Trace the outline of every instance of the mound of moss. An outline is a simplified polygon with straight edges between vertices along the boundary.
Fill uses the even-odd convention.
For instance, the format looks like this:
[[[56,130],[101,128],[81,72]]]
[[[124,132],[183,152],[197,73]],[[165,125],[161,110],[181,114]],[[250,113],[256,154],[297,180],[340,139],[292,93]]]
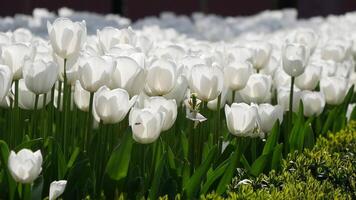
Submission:
[[[224,198],[213,193],[206,196],[201,196],[201,199],[295,199],[356,199],[356,122],[351,122],[347,128],[336,133],[330,133],[325,137],[318,138],[316,145],[311,149],[306,149],[301,153],[296,152],[291,154],[284,160],[280,171],[271,171],[268,175],[263,174],[255,178],[251,178],[243,169],[238,169],[238,175],[234,178],[229,186],[229,191]]]

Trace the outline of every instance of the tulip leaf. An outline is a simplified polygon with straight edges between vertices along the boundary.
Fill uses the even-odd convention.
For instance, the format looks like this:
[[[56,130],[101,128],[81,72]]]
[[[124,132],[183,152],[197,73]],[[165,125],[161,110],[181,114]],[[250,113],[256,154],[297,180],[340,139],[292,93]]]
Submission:
[[[274,125],[271,131],[269,136],[268,137],[263,149],[263,154],[268,154],[273,151],[274,148],[279,138],[279,120],[277,120]]]
[[[356,106],[355,106],[352,111],[352,112],[350,116],[350,122],[352,120],[356,120]]]
[[[106,171],[110,178],[114,179],[115,180],[119,180],[125,177],[126,177],[128,170],[130,161],[133,142],[132,136],[130,131],[126,131],[128,132],[125,132],[124,136],[121,142],[120,143],[112,153],[107,164]]]
[[[223,175],[226,169],[229,164],[230,159],[228,159],[220,165],[215,169],[215,170],[208,174],[207,175],[207,179],[202,188],[201,192],[202,194],[206,194],[209,190],[210,186],[219,178]]]
[[[36,138],[38,139],[28,140],[27,140],[22,143],[14,148],[15,151],[18,151],[24,148],[31,149],[39,149],[42,145],[44,141],[44,139],[42,138]]]
[[[185,191],[185,195],[186,194],[188,199],[192,199],[197,193],[198,192],[203,178],[206,174],[209,169],[218,150],[217,146],[215,145],[210,151],[206,158],[201,165],[200,165],[192,176],[187,182],[184,186],[183,190]]]
[[[325,134],[329,131],[333,123],[335,116],[336,118],[337,113],[337,109],[336,107],[334,108],[329,112],[325,121],[322,129],[322,133]]]
[[[80,152],[80,151],[79,147],[76,147],[73,152],[67,164],[67,169],[70,169],[73,165],[77,158]]]
[[[8,146],[5,141],[1,140],[0,141],[0,163],[4,166],[4,170],[7,176],[6,177],[8,182],[8,186],[9,198],[10,200],[14,199],[14,197],[16,190],[16,183],[11,176],[7,166],[8,166],[8,160],[10,153]]]
[[[256,159],[253,164],[252,164],[250,173],[254,176],[258,176],[261,172],[262,173],[266,166],[271,154],[270,153],[268,154],[263,154]]]
[[[154,175],[150,190],[149,195],[149,199],[157,199],[159,196],[159,189],[161,185],[162,176],[164,168],[166,161],[166,153],[164,153],[161,158],[160,158],[158,162],[157,167],[154,172]]]
[[[278,170],[281,165],[279,164],[281,164],[282,156],[282,150],[283,144],[278,144],[274,149],[272,157],[271,165],[271,169]]]
[[[233,154],[232,153],[230,157],[230,161],[229,165],[225,171],[223,176],[218,185],[217,190],[216,188],[216,193],[219,195],[223,194],[226,190],[227,185],[230,183],[236,169],[241,156],[245,148],[248,144],[247,143],[248,140],[246,140],[243,138],[237,138],[237,147]]]
[[[34,182],[32,186],[31,196],[31,200],[41,200],[44,181],[43,178],[42,174],[41,176],[38,177]]]
[[[314,146],[315,142],[315,138],[313,130],[311,126],[311,124],[306,124],[303,132],[304,136],[304,142],[303,146],[304,148],[308,148],[310,149]]]

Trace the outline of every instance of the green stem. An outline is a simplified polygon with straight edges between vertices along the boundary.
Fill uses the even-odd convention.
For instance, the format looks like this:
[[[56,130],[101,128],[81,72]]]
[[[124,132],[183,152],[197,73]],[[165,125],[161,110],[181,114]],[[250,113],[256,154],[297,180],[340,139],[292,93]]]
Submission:
[[[25,200],[30,200],[32,199],[31,194],[31,185],[30,183],[28,184],[23,184],[22,187],[23,185],[22,190],[22,199]]]
[[[92,123],[92,118],[93,104],[94,96],[94,92],[90,92],[89,110],[87,117],[87,131],[85,137],[85,145],[84,150],[86,151],[87,148],[89,144],[89,137],[91,137]]]
[[[216,126],[216,130],[214,144],[218,144],[218,147],[220,151],[218,152],[221,152],[221,145],[222,147],[220,140],[220,125],[221,121],[220,117],[221,119],[220,111],[221,97],[221,93],[218,97],[217,104],[217,114],[216,112],[217,117]]]
[[[292,76],[291,79],[290,97],[289,102],[289,129],[288,131],[290,132],[292,128],[292,124],[293,110],[293,101],[294,87],[294,83],[295,77]]]
[[[35,96],[35,100],[34,111],[32,117],[32,124],[31,122],[32,126],[32,135],[30,136],[34,137],[37,137],[37,118],[36,120],[37,116],[37,111],[39,98],[39,94],[36,94]]]
[[[233,90],[232,93],[232,99],[231,104],[233,104],[235,100],[236,90]]]

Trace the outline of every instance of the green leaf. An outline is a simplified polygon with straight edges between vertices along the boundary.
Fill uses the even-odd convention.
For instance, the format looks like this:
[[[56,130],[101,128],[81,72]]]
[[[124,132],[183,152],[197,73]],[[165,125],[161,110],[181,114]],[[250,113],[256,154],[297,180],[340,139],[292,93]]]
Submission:
[[[335,118],[337,114],[337,107],[334,108],[328,113],[327,118],[324,123],[324,125],[322,129],[322,133],[325,134],[328,132],[333,124]]]
[[[202,194],[206,194],[209,190],[210,186],[219,178],[222,176],[226,169],[229,164],[229,160],[231,159],[228,159],[220,165],[213,171],[207,175],[207,179],[202,188],[201,192]]]
[[[217,146],[215,145],[210,151],[203,163],[199,166],[195,172],[186,184],[183,189],[184,190],[186,194],[188,199],[192,199],[198,192],[200,188],[200,186],[202,179],[206,174],[212,163],[215,156],[218,150]]]
[[[251,171],[250,172],[253,176],[257,176],[261,173],[262,173],[265,168],[267,164],[268,159],[269,159],[271,154],[263,154],[257,158],[254,162],[251,167]]]
[[[4,170],[7,176],[6,177],[8,182],[8,186],[9,198],[10,200],[14,199],[15,194],[16,190],[16,183],[11,176],[7,166],[8,166],[8,160],[10,153],[8,146],[5,141],[1,140],[0,141],[0,160],[3,166],[4,166]]]
[[[277,120],[274,125],[271,131],[269,136],[268,137],[265,145],[264,146],[263,150],[263,154],[268,154],[273,151],[274,148],[279,138],[280,127],[279,124],[279,120]]]
[[[233,154],[231,156],[229,165],[224,174],[218,185],[217,190],[216,188],[216,193],[219,195],[223,194],[226,190],[226,186],[230,183],[236,169],[242,153],[247,145],[247,143],[245,139],[243,138],[237,138],[237,147]]]
[[[315,142],[315,138],[313,130],[311,126],[311,124],[306,124],[303,133],[304,131],[304,142],[303,146],[304,148],[308,148],[310,149],[314,146]]]
[[[32,186],[31,199],[34,200],[41,200],[44,181],[43,178],[42,174],[41,176],[38,177],[34,182]]]
[[[279,169],[281,165],[282,155],[282,150],[283,144],[278,144],[274,149],[272,157],[271,165],[271,169],[277,170]]]
[[[132,136],[130,131],[126,131],[124,136],[122,140],[115,150],[112,153],[109,159],[106,169],[106,171],[110,178],[114,179],[115,180],[119,180],[125,177],[126,177],[127,174],[130,161],[133,142]]]
[[[70,158],[70,159],[67,164],[67,169],[70,169],[73,165],[77,158],[80,152],[80,151],[79,147],[76,147],[73,152]]]
[[[161,183],[162,177],[163,172],[166,161],[166,153],[164,153],[161,158],[158,162],[157,167],[154,173],[154,177],[152,182],[149,194],[149,199],[157,199],[159,196],[159,194],[158,194]]]
[[[24,148],[31,149],[40,149],[40,148],[42,145],[44,141],[44,139],[42,138],[38,138],[36,139],[30,140],[26,140],[22,143],[14,148],[14,149],[16,152]]]

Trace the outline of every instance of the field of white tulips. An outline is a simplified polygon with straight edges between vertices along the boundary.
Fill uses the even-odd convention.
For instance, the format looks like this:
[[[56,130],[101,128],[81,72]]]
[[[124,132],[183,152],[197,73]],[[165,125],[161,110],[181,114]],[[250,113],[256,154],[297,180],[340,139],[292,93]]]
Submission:
[[[303,20],[297,20],[295,10],[269,11],[248,17],[222,17],[197,13],[189,17],[165,13],[158,17],[146,18],[133,23],[129,20],[115,15],[100,15],[61,9],[58,15],[42,9],[36,9],[32,16],[20,15],[0,19],[0,66],[0,199],[71,199],[114,199],[120,196],[129,199],[144,198],[155,199],[166,194],[171,199],[178,195],[184,199],[194,199],[211,192],[222,196],[239,168],[244,168],[251,177],[280,168],[282,159],[290,153],[313,147],[316,139],[328,133],[343,129],[356,114],[353,110],[354,97],[356,42],[356,13]]]

